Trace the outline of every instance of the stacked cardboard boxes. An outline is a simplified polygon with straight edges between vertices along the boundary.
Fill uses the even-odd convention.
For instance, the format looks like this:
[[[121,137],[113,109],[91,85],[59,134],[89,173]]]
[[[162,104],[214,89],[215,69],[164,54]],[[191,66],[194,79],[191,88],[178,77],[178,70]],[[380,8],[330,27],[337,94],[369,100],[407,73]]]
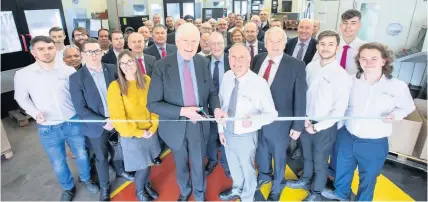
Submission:
[[[413,156],[423,159],[427,160],[427,100],[415,99],[414,102],[419,113],[422,119],[423,123],[414,149]]]

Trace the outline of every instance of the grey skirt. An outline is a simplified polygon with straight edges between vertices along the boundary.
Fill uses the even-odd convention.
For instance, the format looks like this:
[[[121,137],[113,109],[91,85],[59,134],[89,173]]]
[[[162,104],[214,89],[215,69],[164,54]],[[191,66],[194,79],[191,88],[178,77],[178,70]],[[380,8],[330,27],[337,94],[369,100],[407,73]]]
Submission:
[[[156,132],[151,138],[145,139],[147,138],[125,137],[120,136],[120,143],[122,148],[123,154],[124,166],[126,171],[129,172],[140,170],[148,167],[152,165],[152,160],[160,155],[161,149],[159,144],[158,135]]]

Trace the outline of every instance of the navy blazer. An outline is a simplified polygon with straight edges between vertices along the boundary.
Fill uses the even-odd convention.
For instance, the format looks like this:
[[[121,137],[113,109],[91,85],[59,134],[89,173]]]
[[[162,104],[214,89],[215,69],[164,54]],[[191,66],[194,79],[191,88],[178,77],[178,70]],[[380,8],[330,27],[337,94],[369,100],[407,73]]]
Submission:
[[[261,28],[265,33],[270,27],[269,21],[268,20],[265,26]]]
[[[73,105],[79,118],[85,120],[104,120],[109,118],[105,116],[104,107],[96,85],[86,65],[85,65],[70,76],[70,93]],[[83,135],[91,138],[95,138],[99,137],[103,134],[105,123],[101,122],[102,123],[82,123],[82,129]],[[102,67],[106,83],[107,89],[111,83],[117,79],[117,73],[116,66],[111,64],[102,64]]]
[[[167,34],[167,39],[166,43],[169,44],[176,45],[175,40],[175,33],[177,32],[172,32],[174,33]]]
[[[156,58],[153,56],[147,54],[143,54],[144,56],[144,66],[146,70],[146,74],[150,77],[153,71],[154,65],[155,61],[156,63]]]
[[[143,50],[144,53],[155,57],[157,61],[158,60],[161,59],[161,55],[160,55],[156,45],[154,44],[148,47]],[[167,42],[166,47],[166,51],[167,55],[168,55],[177,51],[177,47],[175,45],[169,44]]]
[[[258,42],[258,54],[262,53],[267,52],[267,51],[263,42],[259,41]],[[225,48],[224,52],[226,53],[229,53],[229,50],[233,44],[229,45]]]
[[[257,37],[258,40],[264,43],[265,32],[260,28],[259,27],[259,31]]]
[[[316,47],[317,43],[317,40],[313,38],[311,38],[303,60],[307,66],[307,64],[309,64],[317,51]],[[289,39],[286,45],[285,52],[287,54],[290,56],[292,56],[296,45],[297,45],[298,41],[298,37],[294,37],[296,38]]]
[[[224,53],[224,73],[225,73],[230,70],[230,67],[228,55],[227,53]],[[209,108],[209,114],[214,115],[213,108],[212,110],[210,106]],[[210,63],[211,64],[212,56],[213,55],[208,55],[210,56],[205,56],[209,59]],[[211,73],[211,65],[210,66],[209,64],[208,69],[211,76],[212,76]],[[221,86],[221,82],[220,80],[220,84]]]
[[[273,100],[279,117],[304,117],[306,114],[306,92],[307,88],[305,66],[303,62],[285,54],[284,53],[275,76],[270,88]],[[284,135],[289,136],[290,129],[301,132],[304,130],[304,121],[299,120],[295,121],[284,121],[274,122],[268,125],[262,127],[263,133],[265,135],[269,138],[276,139],[277,135]],[[258,74],[263,62],[267,56],[267,53],[261,53],[254,57],[254,60],[251,66],[251,70],[257,74]]]
[[[117,58],[112,48],[110,48],[108,52],[102,57],[102,63],[112,64],[117,65]]]

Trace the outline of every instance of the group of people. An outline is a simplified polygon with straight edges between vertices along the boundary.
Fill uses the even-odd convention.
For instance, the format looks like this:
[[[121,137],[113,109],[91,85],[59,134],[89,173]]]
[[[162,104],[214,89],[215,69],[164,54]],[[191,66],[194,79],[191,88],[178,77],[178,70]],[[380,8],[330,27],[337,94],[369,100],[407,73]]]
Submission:
[[[341,15],[340,34],[329,29],[318,34],[319,24],[309,19],[300,20],[297,37],[288,39],[280,20],[269,20],[269,13],[263,11],[244,24],[241,16],[229,13],[228,18],[203,22],[188,15],[174,23],[171,17],[166,18],[166,26],[160,24],[160,16],[155,16],[136,32],[99,29],[98,40],[92,39],[85,28],[76,28],[71,35],[75,45],[64,46],[65,33],[61,28],[55,27],[49,31],[49,36],[35,36],[31,42],[31,52],[36,59],[35,63],[18,71],[15,76],[15,98],[20,106],[37,121],[41,143],[51,161],[53,169],[63,189],[61,200],[72,200],[76,191],[73,179],[66,162],[65,141],[75,156],[79,170],[79,179],[92,194],[100,191],[100,200],[110,200],[110,186],[108,174],[109,153],[117,175],[136,182],[136,198],[141,201],[155,200],[160,196],[149,182],[151,164],[161,164],[159,157],[164,143],[171,149],[175,161],[177,182],[181,194],[176,201],[187,201],[192,193],[197,201],[205,201],[206,179],[220,162],[227,177],[233,180],[233,186],[219,194],[220,200],[234,200],[253,201],[255,192],[269,182],[273,184],[267,199],[271,201],[279,201],[282,192],[288,147],[294,140],[302,151],[304,162],[303,174],[299,180],[284,183],[291,188],[309,190],[306,201],[319,201],[323,196],[329,199],[349,200],[354,171],[358,165],[360,181],[356,200],[372,200],[375,185],[388,153],[388,136],[392,133],[391,121],[403,119],[415,109],[407,84],[392,77],[392,53],[383,45],[375,42],[367,43],[357,38],[362,13],[356,10],[349,10]],[[91,179],[87,148],[95,153],[99,187]],[[354,119],[340,120],[328,118],[344,116],[383,117],[375,120]],[[108,140],[116,135],[120,140],[120,151],[113,149]],[[328,174],[334,178],[334,190],[325,190]],[[277,117],[307,117],[307,120],[278,121]],[[122,152],[123,159],[116,159],[114,152]],[[204,119],[215,117],[215,122]]]

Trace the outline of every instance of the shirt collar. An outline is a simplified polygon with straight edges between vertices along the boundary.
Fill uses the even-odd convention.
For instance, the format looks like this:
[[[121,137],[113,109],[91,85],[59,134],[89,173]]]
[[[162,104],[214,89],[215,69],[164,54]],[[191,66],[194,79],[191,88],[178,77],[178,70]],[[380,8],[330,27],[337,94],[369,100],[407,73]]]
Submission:
[[[340,37],[340,47],[342,47],[346,45],[348,45],[352,48],[357,48],[358,46],[359,43],[360,45],[361,38],[360,40],[357,36],[350,44],[346,44],[346,42],[342,39],[344,38]]]
[[[179,52],[177,50],[177,60],[179,64],[185,63],[184,62],[185,59],[181,56]],[[193,60],[191,60],[193,59],[189,60],[190,64]]]
[[[280,65],[278,64],[280,63],[284,53],[281,53],[281,55],[277,56],[274,58],[273,57],[274,64]],[[272,60],[271,59],[268,55],[268,60]]]
[[[101,65],[101,72],[97,72],[91,69],[90,67],[93,67],[91,66],[86,64],[87,68],[89,71],[91,75],[98,74],[103,72],[103,69]]]
[[[238,83],[242,83],[246,81],[249,76],[249,75],[251,71],[252,70],[248,69],[247,73],[241,77],[239,78],[236,77],[234,73],[233,76],[234,80],[235,78],[240,82]]]
[[[211,63],[213,64],[217,61],[220,61],[220,63],[224,63],[224,54],[218,59],[220,60],[217,60],[214,56],[210,56],[212,57]]]
[[[308,47],[311,40],[311,38],[309,38],[309,39],[304,42],[303,42],[306,46],[307,47]],[[302,44],[302,42],[298,36],[297,39],[298,37],[298,41],[297,45],[299,45],[301,42]]]
[[[321,58],[318,62],[318,65],[322,68],[324,69],[337,67],[341,67],[339,63],[336,59],[327,64],[323,67],[321,64]]]
[[[254,44],[250,44],[246,39],[246,43],[245,41],[247,47],[250,47],[250,45],[253,45],[255,48],[258,47],[258,41],[256,40]]]
[[[158,50],[162,47],[162,49],[163,47],[166,52],[166,44],[167,43],[163,44],[163,46],[159,46],[158,44],[155,44]]]
[[[383,73],[381,77],[376,83],[372,84],[374,85],[388,81],[387,80],[387,79]],[[365,77],[365,74],[363,73],[361,73],[361,78],[360,76],[361,80],[362,80],[367,83],[367,81]]]
[[[139,56],[137,55],[136,57],[137,59],[140,58],[144,61],[144,53],[140,53],[142,54]]]

